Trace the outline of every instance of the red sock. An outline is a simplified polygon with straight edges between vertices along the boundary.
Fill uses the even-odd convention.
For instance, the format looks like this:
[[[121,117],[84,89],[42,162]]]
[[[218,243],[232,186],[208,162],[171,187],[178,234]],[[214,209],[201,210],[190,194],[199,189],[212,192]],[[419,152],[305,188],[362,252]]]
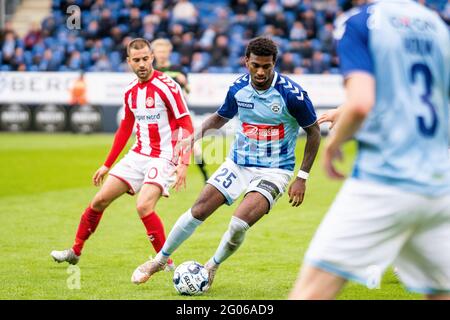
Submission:
[[[158,215],[154,211],[141,218],[142,221],[146,229],[148,237],[153,247],[157,253],[161,250],[164,244],[165,240],[165,235],[164,226],[162,221]],[[169,259],[168,262],[171,263],[172,259]]]
[[[102,216],[103,212],[98,212],[89,207],[85,211],[81,217],[76,236],[74,244],[72,248],[76,255],[80,256],[85,242],[89,237],[96,229],[99,223]]]

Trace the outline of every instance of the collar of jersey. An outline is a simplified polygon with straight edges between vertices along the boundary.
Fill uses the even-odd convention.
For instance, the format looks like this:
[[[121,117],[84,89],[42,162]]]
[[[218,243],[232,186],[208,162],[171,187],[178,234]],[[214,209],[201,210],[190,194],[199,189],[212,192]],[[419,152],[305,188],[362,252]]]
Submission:
[[[252,88],[256,94],[261,95],[265,94],[268,91],[275,86],[276,82],[277,82],[278,74],[275,70],[274,72],[274,77],[270,87],[262,92],[263,93],[259,93],[257,89],[253,87],[253,86],[251,82],[251,77],[250,75],[250,79],[249,83]]]
[[[154,70],[153,75],[146,81],[141,83],[140,81],[139,83],[139,78],[137,83],[138,85],[138,87],[142,89],[144,87],[151,81],[154,79],[157,73],[157,70]]]

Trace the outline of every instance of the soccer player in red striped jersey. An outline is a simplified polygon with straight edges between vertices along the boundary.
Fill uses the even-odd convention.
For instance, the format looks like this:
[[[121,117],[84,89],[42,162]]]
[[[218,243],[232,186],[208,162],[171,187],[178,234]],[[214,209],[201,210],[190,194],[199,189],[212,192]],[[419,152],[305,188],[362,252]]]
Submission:
[[[181,66],[171,64],[170,57],[172,53],[173,47],[171,43],[168,39],[163,38],[159,38],[152,41],[152,50],[154,54],[155,58],[154,65],[155,69],[164,73],[172,78],[179,84],[182,89],[185,96],[189,95],[189,88],[187,75],[183,71]],[[206,183],[209,178],[207,171],[205,167],[205,162],[202,153],[201,146],[195,143],[193,147],[193,152],[195,163],[198,167],[201,172],[205,182]],[[195,118],[191,115],[192,121],[195,122]]]
[[[180,87],[176,82],[162,73],[152,68],[154,58],[149,41],[138,37],[129,43],[127,50],[129,65],[137,77],[125,90],[124,99],[124,115],[115,136],[113,145],[105,162],[95,173],[92,179],[95,186],[102,186],[82,215],[72,248],[61,251],[52,251],[51,255],[55,261],[76,264],[79,260],[85,242],[96,229],[104,211],[114,200],[125,193],[138,194],[136,208],[156,253],[160,251],[165,241],[165,235],[163,223],[155,211],[155,206],[161,196],[168,197],[171,184],[177,192],[181,187],[185,187],[187,168],[191,154],[175,151],[177,142],[192,135],[193,127],[187,106]],[[133,130],[136,124],[136,141],[128,153],[114,166],[113,165],[126,144]],[[173,262],[168,268],[173,269]],[[108,173],[106,180],[101,184]]]

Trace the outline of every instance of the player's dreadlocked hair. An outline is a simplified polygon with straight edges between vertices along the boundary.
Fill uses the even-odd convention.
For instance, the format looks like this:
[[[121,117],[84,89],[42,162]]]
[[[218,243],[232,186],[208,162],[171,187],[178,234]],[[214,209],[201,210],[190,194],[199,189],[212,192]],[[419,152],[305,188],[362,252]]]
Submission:
[[[143,48],[146,46],[150,48],[151,50],[151,45],[149,41],[147,39],[141,38],[136,38],[132,40],[131,40],[128,45],[127,48],[127,54],[129,57],[130,53],[130,49],[136,49],[138,50]]]
[[[249,58],[251,53],[252,53],[257,56],[271,56],[273,57],[273,61],[275,62],[277,58],[278,50],[276,45],[273,40],[270,39],[265,37],[258,37],[256,38],[251,40],[248,45],[245,54],[247,58]]]

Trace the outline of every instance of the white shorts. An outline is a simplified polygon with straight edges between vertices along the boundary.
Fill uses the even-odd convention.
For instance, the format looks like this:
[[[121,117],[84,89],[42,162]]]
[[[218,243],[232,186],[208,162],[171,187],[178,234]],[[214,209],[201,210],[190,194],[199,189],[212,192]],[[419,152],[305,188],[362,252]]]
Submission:
[[[171,185],[175,182],[176,176],[174,172],[175,166],[173,163],[165,159],[159,158],[153,158],[139,154],[133,151],[130,151],[110,170],[109,175],[116,177],[126,183],[130,187],[128,193],[133,194],[138,193],[144,184],[154,184],[160,187],[163,196],[168,197]]]
[[[410,291],[426,294],[450,293],[450,196],[433,198],[406,192],[394,187],[349,178],[342,188],[314,236],[305,257],[306,263],[348,279],[357,281],[371,288],[379,286],[382,275],[388,266],[392,264],[397,268],[400,279]]]
[[[276,201],[285,191],[292,177],[293,173],[287,170],[273,168],[253,167],[247,167],[238,165],[228,158],[225,162],[217,169],[207,182],[219,190],[223,194],[226,199],[226,204],[231,205],[245,190],[245,194],[254,191],[261,193],[268,201],[271,209]]]

